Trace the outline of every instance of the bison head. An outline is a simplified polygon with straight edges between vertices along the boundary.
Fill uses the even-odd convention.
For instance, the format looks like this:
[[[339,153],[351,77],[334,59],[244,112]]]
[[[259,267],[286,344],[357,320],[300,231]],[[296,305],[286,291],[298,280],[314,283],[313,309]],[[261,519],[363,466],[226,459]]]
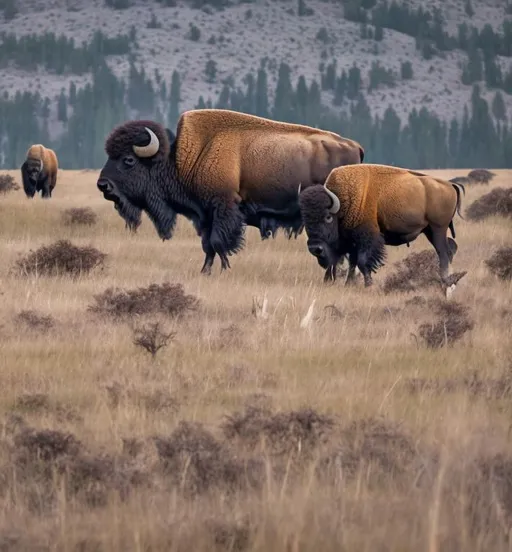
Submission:
[[[152,121],[130,121],[114,129],[107,139],[105,147],[108,159],[100,173],[97,183],[98,189],[103,192],[104,198],[114,203],[116,209],[130,230],[135,231],[140,225],[142,211],[145,211],[154,224],[161,239],[170,239],[175,222],[176,214],[165,200],[165,185],[171,177],[169,157],[171,142],[174,137],[171,131]]]
[[[299,204],[302,218],[308,239],[307,244],[309,252],[316,257],[321,267],[325,268],[334,267],[345,252],[341,247],[339,238],[337,214],[340,208],[340,202],[337,196],[324,185],[317,185],[306,188],[302,193],[299,185]]]
[[[35,184],[43,170],[43,161],[40,159],[28,158],[25,163],[25,168],[28,178]]]

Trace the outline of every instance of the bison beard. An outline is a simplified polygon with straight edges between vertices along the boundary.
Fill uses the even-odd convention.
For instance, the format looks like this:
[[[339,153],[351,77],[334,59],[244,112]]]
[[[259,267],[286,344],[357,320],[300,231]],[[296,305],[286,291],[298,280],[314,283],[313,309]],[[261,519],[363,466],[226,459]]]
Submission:
[[[141,218],[142,210],[131,203],[125,199],[119,199],[119,198],[115,200],[115,209],[125,221],[127,227],[131,232],[135,232],[141,224]]]

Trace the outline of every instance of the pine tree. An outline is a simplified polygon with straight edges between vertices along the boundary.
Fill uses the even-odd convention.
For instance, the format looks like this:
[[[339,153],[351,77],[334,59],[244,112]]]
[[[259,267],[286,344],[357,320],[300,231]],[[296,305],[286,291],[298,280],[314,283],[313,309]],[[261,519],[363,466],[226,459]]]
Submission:
[[[170,128],[174,128],[177,124],[179,117],[180,109],[179,107],[182,99],[181,96],[181,80],[179,72],[175,69],[172,74],[171,81],[169,97],[169,104],[168,123]]]
[[[215,61],[211,59],[207,61],[205,68],[205,73],[207,80],[208,83],[214,83],[216,79],[217,71],[217,65]]]
[[[296,117],[296,121],[301,124],[307,124],[308,119],[309,97],[309,92],[304,75],[300,75],[298,81],[296,89],[296,106],[297,110]]]
[[[361,73],[359,68],[355,64],[350,68],[348,72],[347,89],[347,97],[352,100],[357,97],[361,88]]]
[[[256,106],[256,115],[263,117],[268,117],[269,115],[268,87],[268,82],[266,68],[262,65],[258,71],[256,87],[256,96],[255,100]]]
[[[341,76],[337,78],[333,102],[335,106],[339,106],[343,104],[347,90],[348,84],[348,79],[347,74],[345,70],[343,70]]]
[[[492,112],[495,119],[501,122],[505,121],[507,117],[506,114],[506,108],[504,100],[501,92],[497,91],[494,96],[492,103]]]
[[[71,81],[70,85],[69,86],[69,97],[68,101],[70,106],[74,106],[76,104],[76,100],[77,90],[76,85],[74,81]]]
[[[241,105],[241,110],[246,113],[252,114],[256,114],[256,87],[254,75],[252,73],[248,73],[244,78],[244,82],[246,85],[246,91],[242,98]]]
[[[59,121],[65,123],[68,121],[67,108],[67,100],[64,89],[61,89],[61,92],[58,98],[57,103],[57,117]]]
[[[278,72],[278,78],[276,88],[273,113],[273,117],[277,120],[288,122],[293,122],[294,106],[294,93],[291,81],[291,69],[286,63],[281,62]]]

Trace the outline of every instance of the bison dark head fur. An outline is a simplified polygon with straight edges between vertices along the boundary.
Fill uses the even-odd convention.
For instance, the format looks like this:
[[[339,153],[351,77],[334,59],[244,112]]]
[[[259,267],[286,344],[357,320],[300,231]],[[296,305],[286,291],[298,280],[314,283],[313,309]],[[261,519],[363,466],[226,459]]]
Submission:
[[[172,132],[154,121],[140,120],[128,122],[115,128],[107,138],[105,148],[108,158],[98,178],[97,186],[107,200],[114,202],[116,209],[131,230],[135,231],[140,225],[142,211],[145,211],[162,239],[170,239],[176,220],[176,213],[170,204],[166,192],[173,186],[174,174],[174,163],[171,157],[171,141],[174,137]]]
[[[333,193],[322,185],[313,185],[301,192],[299,187],[299,204],[303,223],[308,237],[307,244],[309,252],[316,257],[320,266],[325,269],[336,266],[341,257],[348,252],[341,242],[338,229],[338,219],[336,213],[339,209],[339,201]]]

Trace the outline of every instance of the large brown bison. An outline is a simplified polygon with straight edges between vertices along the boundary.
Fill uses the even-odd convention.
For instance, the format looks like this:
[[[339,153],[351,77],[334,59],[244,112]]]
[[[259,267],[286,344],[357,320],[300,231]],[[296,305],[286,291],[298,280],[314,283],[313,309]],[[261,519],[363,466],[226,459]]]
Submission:
[[[455,232],[452,220],[456,210],[460,216],[461,190],[465,193],[463,186],[407,169],[390,166],[371,164],[361,164],[337,168],[331,172],[324,185],[311,186],[303,191],[299,188],[299,203],[308,239],[308,249],[326,271],[326,279],[336,279],[336,265],[347,253],[349,260],[349,272],[346,283],[352,283],[356,265],[364,276],[365,287],[372,284],[371,274],[384,264],[385,254],[385,245],[397,246],[412,243],[422,232],[434,247],[439,257],[441,279],[446,282],[449,265],[457,249],[455,241],[447,237],[448,227],[455,239]]]
[[[333,133],[304,126],[278,122],[228,110],[203,109],[184,112],[178,123],[176,136],[154,121],[130,121],[115,128],[107,139],[105,147],[108,159],[100,174],[97,185],[106,199],[112,201],[129,228],[135,229],[140,225],[142,211],[146,212],[162,239],[171,239],[177,213],[191,220],[201,238],[205,257],[202,272],[209,274],[216,254],[220,256],[222,269],[230,267],[228,257],[243,248],[244,225],[256,226],[267,235],[280,226],[292,233],[303,230],[297,198],[297,183],[301,182],[304,188],[324,182],[333,167],[363,162],[364,151],[360,144]]]
[[[57,182],[58,164],[58,160],[54,151],[40,144],[34,144],[28,149],[25,160],[21,167],[21,171],[23,186],[25,193],[28,198],[33,198],[37,192],[41,192],[42,197],[46,199],[50,199]]]

